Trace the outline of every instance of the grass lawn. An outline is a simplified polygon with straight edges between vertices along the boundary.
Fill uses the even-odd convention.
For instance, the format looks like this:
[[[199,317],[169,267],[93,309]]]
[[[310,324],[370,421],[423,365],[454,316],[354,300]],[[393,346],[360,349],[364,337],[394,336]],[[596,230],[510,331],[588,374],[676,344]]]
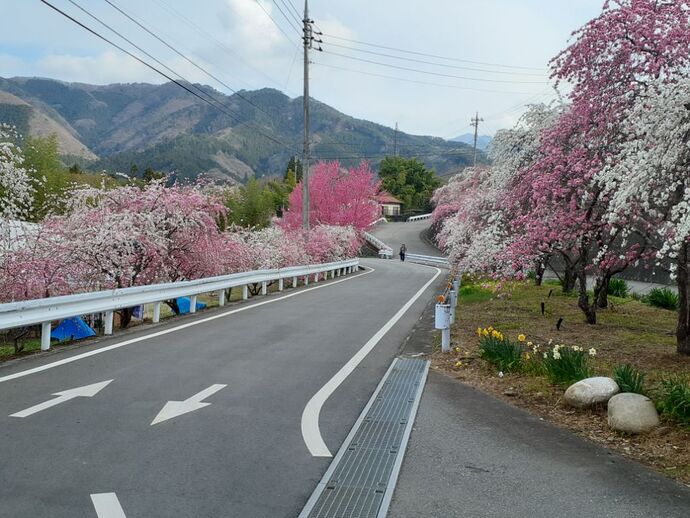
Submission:
[[[456,378],[533,412],[561,426],[566,427],[589,439],[615,449],[627,456],[645,463],[669,476],[690,484],[690,429],[662,419],[662,425],[648,435],[630,436],[611,431],[606,424],[606,406],[582,411],[566,407],[561,400],[565,388],[552,385],[545,377],[519,373],[507,373],[501,378],[496,370],[479,357],[477,329],[492,326],[514,340],[522,333],[526,335],[528,341],[545,345],[551,340],[556,343],[598,350],[591,363],[597,375],[611,376],[614,366],[628,363],[645,372],[649,395],[653,395],[660,381],[674,375],[690,376],[690,357],[681,357],[675,351],[676,312],[655,308],[631,298],[610,298],[610,307],[599,312],[597,326],[586,325],[575,296],[562,294],[559,286],[551,283],[538,287],[529,281],[515,283],[496,292],[496,282],[486,281],[469,282],[465,280],[460,295],[452,338],[453,351],[449,354],[434,353],[434,367]],[[545,302],[545,315],[541,313],[541,302]],[[556,324],[562,318],[561,328],[557,331]]]

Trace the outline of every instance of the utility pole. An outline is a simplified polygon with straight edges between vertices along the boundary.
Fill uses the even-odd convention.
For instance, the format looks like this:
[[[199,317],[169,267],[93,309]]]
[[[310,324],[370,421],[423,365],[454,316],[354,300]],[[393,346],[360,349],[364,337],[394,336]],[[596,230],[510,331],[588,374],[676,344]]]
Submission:
[[[308,0],[305,0],[303,26],[304,80],[303,102],[304,122],[303,151],[302,195],[303,197],[303,204],[302,208],[303,216],[303,228],[305,231],[309,230],[309,212],[310,208],[309,191],[309,169],[310,147],[309,143],[310,133],[309,104],[309,52],[312,42],[312,27],[308,15]]]
[[[313,42],[322,43],[322,39],[315,39],[314,34],[321,36],[322,32],[313,32],[313,20],[309,19],[308,10],[308,0],[305,0],[304,10],[303,29],[304,67],[304,85],[303,100],[304,122],[303,161],[302,165],[303,169],[302,177],[303,191],[303,229],[308,231],[310,226],[309,219],[310,203],[309,196],[309,173],[310,151],[310,127],[309,104],[309,50],[313,49],[318,51],[322,51],[321,46],[313,47]]]
[[[474,152],[473,165],[476,166],[477,158],[477,147],[478,131],[479,123],[485,121],[479,118],[478,112],[477,111],[475,117],[471,119],[471,126],[474,126]]]
[[[398,122],[396,122],[395,125],[394,147],[394,156],[397,156],[398,154],[397,150],[398,146]]]

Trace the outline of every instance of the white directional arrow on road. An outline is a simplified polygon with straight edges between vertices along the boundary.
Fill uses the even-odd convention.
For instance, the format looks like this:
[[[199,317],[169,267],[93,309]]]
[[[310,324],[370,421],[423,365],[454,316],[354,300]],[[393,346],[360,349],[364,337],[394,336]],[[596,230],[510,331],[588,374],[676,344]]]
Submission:
[[[215,384],[183,401],[168,401],[151,423],[153,425],[179,416],[191,412],[195,411],[210,405],[210,403],[201,402],[206,398],[228,386],[224,384]]]
[[[52,394],[59,397],[39,404],[10,415],[14,417],[24,418],[57,405],[61,404],[77,397],[93,397],[114,380],[105,381],[85,386],[75,388]]]

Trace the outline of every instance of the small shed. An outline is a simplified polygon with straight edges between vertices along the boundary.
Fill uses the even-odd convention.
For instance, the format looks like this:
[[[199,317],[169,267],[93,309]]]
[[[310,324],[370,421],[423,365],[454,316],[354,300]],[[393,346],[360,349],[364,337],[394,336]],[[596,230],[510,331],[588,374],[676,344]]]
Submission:
[[[382,191],[374,197],[379,206],[381,216],[398,216],[400,215],[403,202],[386,191]]]

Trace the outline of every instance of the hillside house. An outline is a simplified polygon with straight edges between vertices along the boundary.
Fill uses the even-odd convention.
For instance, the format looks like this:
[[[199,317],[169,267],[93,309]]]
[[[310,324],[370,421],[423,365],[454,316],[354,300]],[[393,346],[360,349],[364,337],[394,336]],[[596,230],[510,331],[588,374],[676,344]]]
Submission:
[[[380,208],[380,215],[384,217],[389,216],[399,216],[401,213],[402,201],[385,191],[383,191],[374,197]]]

